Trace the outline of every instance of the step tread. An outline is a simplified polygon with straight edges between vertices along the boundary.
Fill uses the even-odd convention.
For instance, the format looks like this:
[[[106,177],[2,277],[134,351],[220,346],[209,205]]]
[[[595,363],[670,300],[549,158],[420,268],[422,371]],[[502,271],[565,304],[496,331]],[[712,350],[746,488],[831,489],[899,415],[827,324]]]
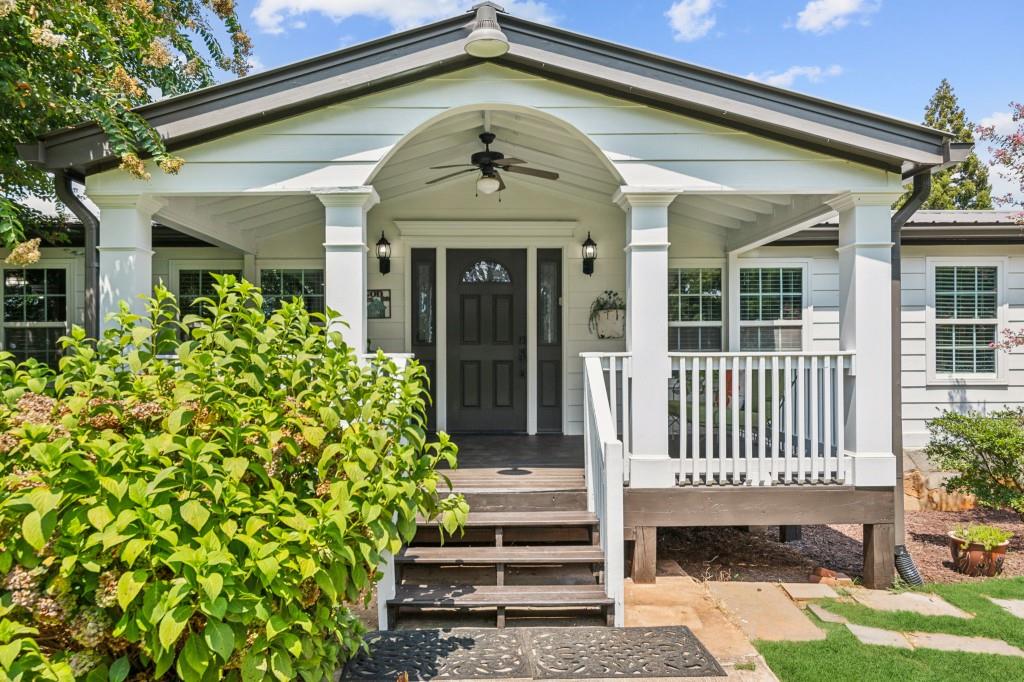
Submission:
[[[588,545],[543,545],[496,547],[471,547],[450,545],[442,547],[406,547],[394,559],[400,563],[443,564],[544,563],[603,563],[604,559],[603,549]]]
[[[584,511],[507,512],[474,512],[470,511],[465,527],[526,527],[573,526],[596,525],[599,521],[595,513]],[[420,520],[418,525],[425,526],[440,526],[440,518],[430,521]]]
[[[608,597],[604,585],[481,586],[459,585],[444,586],[440,585],[421,586],[403,585],[398,587],[395,597],[387,601],[390,606],[459,606],[466,607],[507,606],[596,606],[613,604],[614,600]]]

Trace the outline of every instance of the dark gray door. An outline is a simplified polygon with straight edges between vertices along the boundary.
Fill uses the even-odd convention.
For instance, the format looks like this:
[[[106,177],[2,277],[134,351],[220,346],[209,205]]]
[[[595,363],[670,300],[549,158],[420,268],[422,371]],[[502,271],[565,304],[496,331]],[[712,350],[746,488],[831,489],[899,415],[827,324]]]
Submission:
[[[447,354],[448,430],[452,432],[524,432],[526,428],[526,340],[527,312],[526,251],[517,249],[453,250],[447,250]]]

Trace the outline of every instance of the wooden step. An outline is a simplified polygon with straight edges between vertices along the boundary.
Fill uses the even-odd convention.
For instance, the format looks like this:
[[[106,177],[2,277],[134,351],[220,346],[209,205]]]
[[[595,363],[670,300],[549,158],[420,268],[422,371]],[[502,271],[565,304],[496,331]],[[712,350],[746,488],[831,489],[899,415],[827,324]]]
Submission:
[[[516,513],[560,511],[585,511],[587,507],[587,491],[584,489],[578,490],[544,491],[521,491],[511,492],[507,491],[461,490],[455,491],[464,495],[471,511],[478,512],[509,512]]]
[[[413,564],[458,565],[519,564],[568,564],[572,563],[595,564],[603,563],[604,557],[602,548],[586,545],[564,546],[514,546],[492,547],[458,546],[428,547],[430,546],[405,547],[395,558],[396,563]]]
[[[563,607],[570,608],[606,606],[614,604],[614,600],[607,596],[603,585],[479,586],[456,585],[452,586],[421,586],[403,585],[398,587],[395,597],[387,602],[389,606],[470,608],[477,607]]]
[[[510,528],[574,526],[593,526],[598,524],[598,518],[594,513],[585,511],[562,511],[524,512],[477,512],[471,510],[465,525],[469,527],[499,527]],[[419,521],[419,526],[432,527],[440,526],[440,518],[432,521]]]

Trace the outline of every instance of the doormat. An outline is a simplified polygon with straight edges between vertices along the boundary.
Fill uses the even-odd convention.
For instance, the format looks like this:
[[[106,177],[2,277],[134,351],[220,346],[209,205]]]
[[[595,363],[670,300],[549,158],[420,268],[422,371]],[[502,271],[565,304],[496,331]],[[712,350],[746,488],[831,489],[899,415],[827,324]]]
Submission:
[[[379,682],[393,682],[405,673],[410,681],[494,679],[581,679],[685,677],[725,676],[724,670],[687,627],[619,628],[594,627],[419,630],[375,632],[366,636],[369,652],[360,653],[342,671],[341,680],[375,680]]]

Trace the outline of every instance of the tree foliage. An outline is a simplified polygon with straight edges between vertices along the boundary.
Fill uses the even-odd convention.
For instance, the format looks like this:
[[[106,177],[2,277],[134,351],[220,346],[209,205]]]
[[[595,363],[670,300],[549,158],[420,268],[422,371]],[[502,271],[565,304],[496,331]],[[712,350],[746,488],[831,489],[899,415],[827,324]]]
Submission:
[[[931,193],[921,208],[935,210],[992,209],[991,187],[987,168],[973,151],[963,163],[933,175]],[[952,133],[955,142],[974,143],[974,126],[967,118],[965,110],[960,106],[954,90],[947,79],[943,79],[926,105],[923,123],[927,126]],[[909,198],[909,193],[901,197],[900,205]]]
[[[1024,103],[1010,102],[1011,121],[1016,125],[1016,130],[1006,134],[1001,134],[992,126],[979,126],[977,130],[982,140],[991,143],[992,160],[994,165],[1001,166],[1000,174],[1018,187],[1016,195],[1010,193],[997,199],[1001,204],[1024,209]],[[1024,223],[1024,213],[1020,217]]]
[[[965,492],[975,495],[981,504],[995,508],[1013,509],[1024,516],[1024,409],[996,411],[990,414],[945,412],[942,416],[929,422],[931,437],[926,449],[929,459],[942,470],[955,472],[955,476],[945,483],[948,490]]]
[[[47,174],[18,160],[15,144],[30,142],[46,132],[95,121],[107,136],[111,150],[121,161],[121,166],[138,177],[148,177],[141,158],[154,157],[162,171],[174,173],[180,168],[181,160],[168,153],[158,135],[132,108],[149,102],[155,88],[165,95],[175,95],[214,83],[213,66],[244,76],[251,48],[250,40],[239,23],[233,0],[0,0],[0,225],[0,244],[11,246],[23,238],[28,216],[23,200],[29,196],[53,199],[53,191]]]
[[[212,299],[199,299],[205,316],[188,316],[180,326],[172,295],[158,287],[146,321],[122,308],[116,328],[94,343],[77,327],[66,341],[58,375],[33,361],[16,367],[7,353],[0,354],[0,644],[0,679],[130,679],[329,680],[337,666],[360,645],[362,628],[346,605],[368,600],[385,552],[395,552],[415,534],[417,516],[440,518],[442,528],[453,532],[466,517],[463,498],[439,496],[446,481],[437,466],[455,464],[456,448],[445,435],[430,443],[425,429],[425,369],[414,363],[402,370],[382,355],[367,366],[297,298],[265,316],[257,288],[225,275]],[[188,341],[176,341],[186,328]]]

